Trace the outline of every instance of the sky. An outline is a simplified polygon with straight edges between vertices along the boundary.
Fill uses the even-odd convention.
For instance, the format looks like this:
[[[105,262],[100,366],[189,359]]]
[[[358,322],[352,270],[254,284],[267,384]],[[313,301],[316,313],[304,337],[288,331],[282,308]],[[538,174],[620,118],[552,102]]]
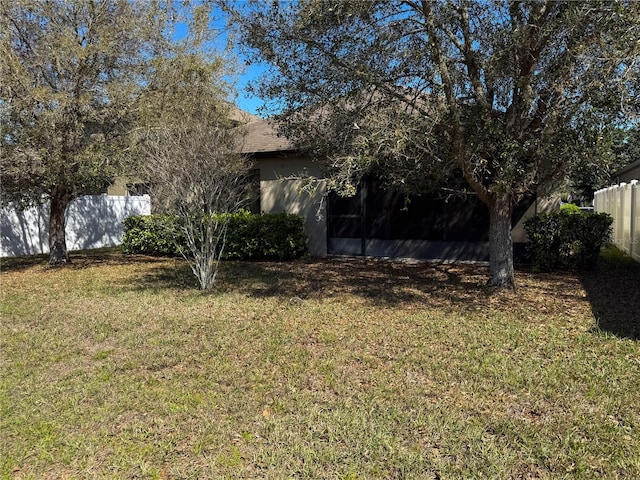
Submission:
[[[237,58],[237,63],[243,69],[236,78],[230,79],[236,86],[237,97],[232,99],[239,108],[255,115],[264,116],[259,110],[265,103],[259,98],[247,92],[246,89],[249,83],[256,80],[261,74],[267,70],[267,65],[254,63],[246,66],[246,59],[237,48],[230,53]],[[212,12],[211,27],[221,32],[216,41],[216,47],[220,52],[224,51],[227,42],[226,25],[226,20],[223,13],[217,8]],[[179,39],[185,36],[187,32],[187,24],[181,23],[176,26],[174,38]]]
[[[239,76],[237,86],[238,96],[235,100],[235,104],[241,109],[258,116],[264,116],[257,110],[263,106],[263,101],[245,90],[248,83],[256,79],[259,75],[265,71],[267,67],[264,65],[252,65],[247,66],[244,73]]]

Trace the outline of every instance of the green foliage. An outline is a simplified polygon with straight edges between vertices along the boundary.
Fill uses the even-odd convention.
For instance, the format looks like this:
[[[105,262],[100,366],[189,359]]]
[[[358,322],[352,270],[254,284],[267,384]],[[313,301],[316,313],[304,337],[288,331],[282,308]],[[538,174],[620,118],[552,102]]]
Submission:
[[[267,259],[272,260],[287,260],[301,257],[307,253],[307,239],[303,229],[303,217],[285,213],[260,215],[242,211],[234,214],[214,214],[217,221],[227,221],[227,238],[222,257],[226,259],[247,260]],[[180,220],[178,216],[157,214],[145,216],[133,216],[125,219],[122,249],[125,253],[167,256],[177,256],[187,251],[185,236],[179,225]]]
[[[601,125],[627,128],[637,123],[638,91],[640,4],[636,2],[512,2],[505,0],[469,1],[463,0],[405,1],[401,0],[272,2],[220,0],[231,16],[229,25],[243,41],[252,60],[269,62],[272,67],[257,84],[257,91],[279,116],[281,133],[325,160],[330,179],[329,188],[349,193],[358,180],[368,175],[377,175],[394,186],[410,191],[439,187],[460,168],[467,186],[492,210],[493,218],[510,219],[510,207],[525,197],[554,190],[580,158],[585,160],[581,177],[590,181],[595,170],[607,176],[612,158],[601,155]],[[501,221],[492,241],[495,247],[491,259],[491,285],[513,285],[512,246],[498,240],[507,237],[508,221]]]
[[[139,254],[163,256],[171,256],[180,255],[180,251],[176,246],[185,244],[184,236],[177,225],[178,216],[166,215],[139,215],[127,217],[124,221],[124,230],[122,248],[124,253],[133,254]]]
[[[193,89],[194,78],[200,76],[210,84],[211,77],[222,79],[228,72],[220,72],[223,62],[210,41],[217,33],[208,24],[210,6],[205,2],[187,3],[117,0],[44,1],[40,0],[0,0],[0,178],[0,202],[17,202],[22,206],[50,199],[50,264],[66,263],[68,259],[63,218],[69,202],[78,196],[103,192],[117,176],[140,174],[137,132],[155,120],[164,127],[168,120],[157,113],[168,105],[182,105],[175,101],[175,91],[184,86],[203,108],[210,109],[210,104],[202,91]],[[170,36],[178,24],[186,24],[187,35],[179,40]],[[226,99],[230,93],[226,90],[219,95]],[[181,115],[182,123],[190,126],[190,122]]]
[[[265,259],[286,260],[301,257],[307,253],[307,240],[303,228],[303,217],[286,213],[258,215],[244,211],[236,214],[228,214],[229,220],[226,251],[223,255],[224,258],[233,259]]]
[[[559,213],[546,213],[537,215],[526,220],[524,226],[529,238],[528,250],[533,260],[534,269],[538,271],[550,271],[559,269],[574,268],[592,270],[596,265],[597,259],[601,249],[609,240],[613,220],[610,215],[603,213],[587,213],[570,208],[566,208]]]
[[[581,138],[582,150],[581,154],[576,156],[575,160],[572,164],[567,177],[567,188],[577,195],[576,202],[584,206],[590,204],[594,197],[594,192],[615,182],[612,176],[617,171],[639,157],[633,147],[634,137],[637,137],[638,127],[630,128],[626,126],[612,126],[607,123],[604,127],[600,125],[585,130]]]
[[[527,251],[532,257],[535,269],[541,271],[549,271],[557,268],[560,262],[560,249],[561,245],[560,230],[561,232],[560,222],[561,218],[555,214],[540,214],[525,220],[524,227],[528,237]]]
[[[141,2],[101,2],[90,0],[68,2],[16,1],[0,3],[0,31],[4,32],[0,46],[0,116],[0,157],[4,163],[1,174],[3,199],[37,202],[57,189],[65,191],[71,198],[100,191],[108,186],[112,179],[125,169],[128,159],[126,155],[127,133],[135,122],[137,100],[143,93],[153,73],[149,52],[162,52],[169,46],[161,34],[170,24],[158,6]]]
[[[560,211],[561,213],[570,214],[580,214],[583,212],[582,211],[578,205],[571,203],[565,203],[560,206]]]

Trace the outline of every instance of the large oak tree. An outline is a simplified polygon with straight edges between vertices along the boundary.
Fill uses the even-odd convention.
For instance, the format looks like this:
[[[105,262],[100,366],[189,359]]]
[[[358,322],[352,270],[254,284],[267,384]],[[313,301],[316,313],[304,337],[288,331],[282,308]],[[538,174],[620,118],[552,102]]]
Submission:
[[[570,166],[594,146],[589,136],[596,126],[629,125],[637,109],[640,38],[640,4],[632,1],[600,1],[412,0],[348,1],[303,0],[286,2],[256,0],[246,3],[225,2],[234,26],[254,57],[273,66],[256,90],[281,114],[282,132],[329,161],[334,186],[350,186],[364,175],[375,172],[397,186],[418,187],[432,178],[458,173],[490,211],[490,285],[512,287],[514,280],[511,222],[514,205],[524,197],[540,192],[563,179]]]

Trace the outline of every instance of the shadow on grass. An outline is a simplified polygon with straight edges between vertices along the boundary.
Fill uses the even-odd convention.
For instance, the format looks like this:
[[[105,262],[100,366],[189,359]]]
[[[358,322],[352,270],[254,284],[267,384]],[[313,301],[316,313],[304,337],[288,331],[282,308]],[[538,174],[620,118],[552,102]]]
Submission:
[[[508,312],[521,306],[545,314],[564,313],[575,307],[585,308],[587,299],[575,293],[582,290],[579,277],[572,273],[534,274],[522,269],[516,273],[517,291],[497,291],[486,286],[488,268],[483,265],[435,263],[414,263],[366,258],[324,258],[299,260],[288,262],[253,262],[225,261],[221,263],[216,287],[202,295],[217,295],[229,292],[237,292],[253,298],[275,298],[285,302],[311,300],[341,301],[349,296],[359,298],[374,306],[420,308],[447,311],[485,313],[496,311]],[[197,282],[188,264],[181,259],[176,259],[123,254],[117,249],[103,249],[72,253],[73,263],[59,268],[74,270],[99,266],[129,265],[131,273],[114,280],[117,288],[127,291],[159,291],[166,290],[195,291]],[[602,328],[612,330],[612,320],[602,321],[615,317],[610,311],[621,306],[617,300],[605,304],[608,299],[607,295],[596,296],[587,277],[583,280],[589,293],[594,312],[605,312],[600,315]],[[48,268],[46,255],[3,259],[2,272]],[[626,298],[636,298],[632,311],[638,311],[637,287],[631,287]],[[622,308],[622,318],[628,318],[629,312]],[[627,280],[622,280],[622,287],[612,287],[621,292]],[[626,335],[637,337],[637,329]],[[590,283],[601,283],[597,276]],[[613,274],[613,281],[621,280]]]
[[[201,295],[218,295],[230,292],[240,293],[252,298],[274,298],[287,303],[309,300],[343,301],[354,296],[375,307],[402,308],[409,311],[426,309],[481,318],[486,315],[514,313],[514,318],[541,319],[582,312],[589,308],[579,280],[575,273],[567,272],[536,274],[525,268],[518,269],[516,273],[517,290],[497,290],[486,286],[489,272],[485,265],[440,263],[414,263],[367,258],[347,258],[330,258],[298,260],[289,262],[251,262],[225,261],[221,263],[216,287]],[[197,288],[195,279],[185,261],[170,260],[141,268],[137,277],[128,279],[122,287],[127,289],[160,291],[164,289],[185,291]],[[524,313],[519,316],[514,311],[523,309]]]
[[[75,251],[69,253],[71,263],[50,267],[48,263],[49,259],[49,254],[44,254],[14,257],[4,257],[0,259],[0,271],[5,272],[14,272],[26,270],[37,267],[56,269],[80,269],[103,264],[114,265],[147,264],[156,262],[161,263],[166,262],[166,259],[158,257],[152,257],[137,255],[124,255],[118,247],[109,247],[98,249]]]
[[[278,298],[288,301],[292,299],[329,299],[349,294],[361,297],[376,305],[391,305],[425,300],[427,296],[448,300],[463,297],[479,299],[490,295],[491,290],[484,286],[487,268],[467,265],[429,264],[412,264],[360,258],[309,259],[286,262],[252,262],[222,261],[218,274],[218,284],[211,293],[238,292],[254,298]],[[187,263],[177,260],[172,262],[166,262],[147,269],[130,286],[137,289],[176,289],[193,288],[197,284]]]
[[[585,300],[575,294],[580,285],[574,274],[534,275],[526,271],[518,271],[519,288],[515,291],[498,291],[486,286],[488,268],[482,265],[460,264],[417,263],[357,258],[325,258],[300,260],[289,262],[222,262],[217,286],[211,293],[239,292],[253,298],[276,298],[288,302],[292,300],[340,300],[350,295],[360,298],[372,305],[383,307],[409,307],[413,305],[436,310],[463,312],[467,311],[480,312],[495,309],[507,311],[524,302],[534,308],[539,307],[546,312],[564,311],[570,302],[579,303]],[[138,278],[129,282],[128,288],[141,289],[182,289],[195,287],[193,275],[184,261],[174,261],[155,265],[144,270]]]
[[[619,251],[610,249],[604,251],[598,269],[594,271],[581,273],[580,278],[588,297],[594,317],[600,330],[613,334],[621,338],[640,340],[640,265],[627,257],[623,257]]]
[[[140,275],[134,279],[127,279],[124,285],[127,288],[137,290],[183,290],[187,289],[192,290],[198,289],[198,282],[187,262],[180,258],[164,258],[155,264],[141,270]]]
[[[13,257],[6,257],[0,258],[0,271],[5,272],[12,272],[24,270],[39,266],[47,266],[48,264],[49,254],[41,254],[40,255],[36,255]]]
[[[385,306],[439,299],[449,301],[465,298],[480,298],[488,296],[491,292],[483,284],[485,267],[436,264],[410,264],[377,260],[356,258],[358,259],[335,259],[320,261],[298,262],[286,265],[255,265],[263,270],[253,277],[253,281],[246,281],[243,270],[234,270],[232,275],[227,274],[224,278],[233,283],[235,288],[253,297],[269,297],[327,299],[348,294],[360,297],[375,305]]]

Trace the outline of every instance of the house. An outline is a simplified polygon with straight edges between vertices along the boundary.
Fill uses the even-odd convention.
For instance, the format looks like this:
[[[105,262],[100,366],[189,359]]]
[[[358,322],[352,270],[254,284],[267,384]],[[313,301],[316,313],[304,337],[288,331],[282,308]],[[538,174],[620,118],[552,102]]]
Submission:
[[[631,163],[614,174],[612,178],[617,184],[626,183],[630,183],[631,180],[640,180],[640,159]]]
[[[321,178],[320,169],[298,152],[288,140],[277,135],[276,131],[266,120],[238,109],[234,107],[231,119],[242,133],[239,137],[238,152],[251,156],[255,163],[254,180],[259,183],[259,197],[248,208],[255,213],[273,213],[286,212],[300,215],[306,219],[305,227],[309,240],[309,249],[312,256],[326,256],[326,219],[324,215],[325,197],[324,182],[318,183],[314,191],[305,188],[305,180],[291,179],[302,174]],[[149,193],[148,185],[138,179],[126,177],[117,177],[106,193],[110,196],[135,196]]]
[[[344,198],[332,192],[327,193],[325,181],[319,180],[310,187],[304,176],[323,178],[322,169],[294,147],[290,141],[277,135],[276,131],[267,120],[246,114],[245,134],[240,151],[253,157],[260,184],[260,212],[265,213],[287,212],[303,216],[309,240],[310,253],[315,256],[336,255],[357,255],[379,257],[474,261],[487,261],[489,256],[489,211],[475,196],[429,195],[407,199],[405,195],[384,188],[377,179],[367,178],[361,183],[354,197]],[[512,233],[517,259],[527,238],[522,225],[525,218],[541,211],[559,207],[559,199],[531,200],[515,210]]]
[[[312,256],[327,256],[327,246],[326,190],[325,182],[321,180],[310,188],[308,182],[304,177],[313,177],[321,179],[323,177],[320,167],[298,152],[290,141],[278,135],[270,123],[262,118],[245,113],[244,134],[239,148],[240,152],[251,156],[255,163],[256,178],[259,182],[259,212],[264,213],[275,213],[286,212],[300,215],[305,218],[305,227],[309,240],[309,250]]]
[[[360,185],[354,197],[344,198],[327,191],[322,168],[297,149],[291,141],[278,135],[274,125],[260,117],[235,109],[232,117],[242,131],[238,145],[238,151],[254,159],[254,180],[259,183],[259,196],[250,209],[257,213],[291,213],[301,215],[305,220],[305,229],[309,239],[309,252],[314,256],[341,255],[469,261],[487,261],[489,256],[489,210],[474,196],[430,195],[408,198],[399,192],[386,189],[375,178],[367,178]],[[515,246],[516,260],[521,254],[526,237],[523,226],[524,219],[540,211],[559,208],[559,199],[529,200],[514,211],[512,235]],[[118,179],[109,189],[109,195],[138,195],[147,193],[144,183]]]

